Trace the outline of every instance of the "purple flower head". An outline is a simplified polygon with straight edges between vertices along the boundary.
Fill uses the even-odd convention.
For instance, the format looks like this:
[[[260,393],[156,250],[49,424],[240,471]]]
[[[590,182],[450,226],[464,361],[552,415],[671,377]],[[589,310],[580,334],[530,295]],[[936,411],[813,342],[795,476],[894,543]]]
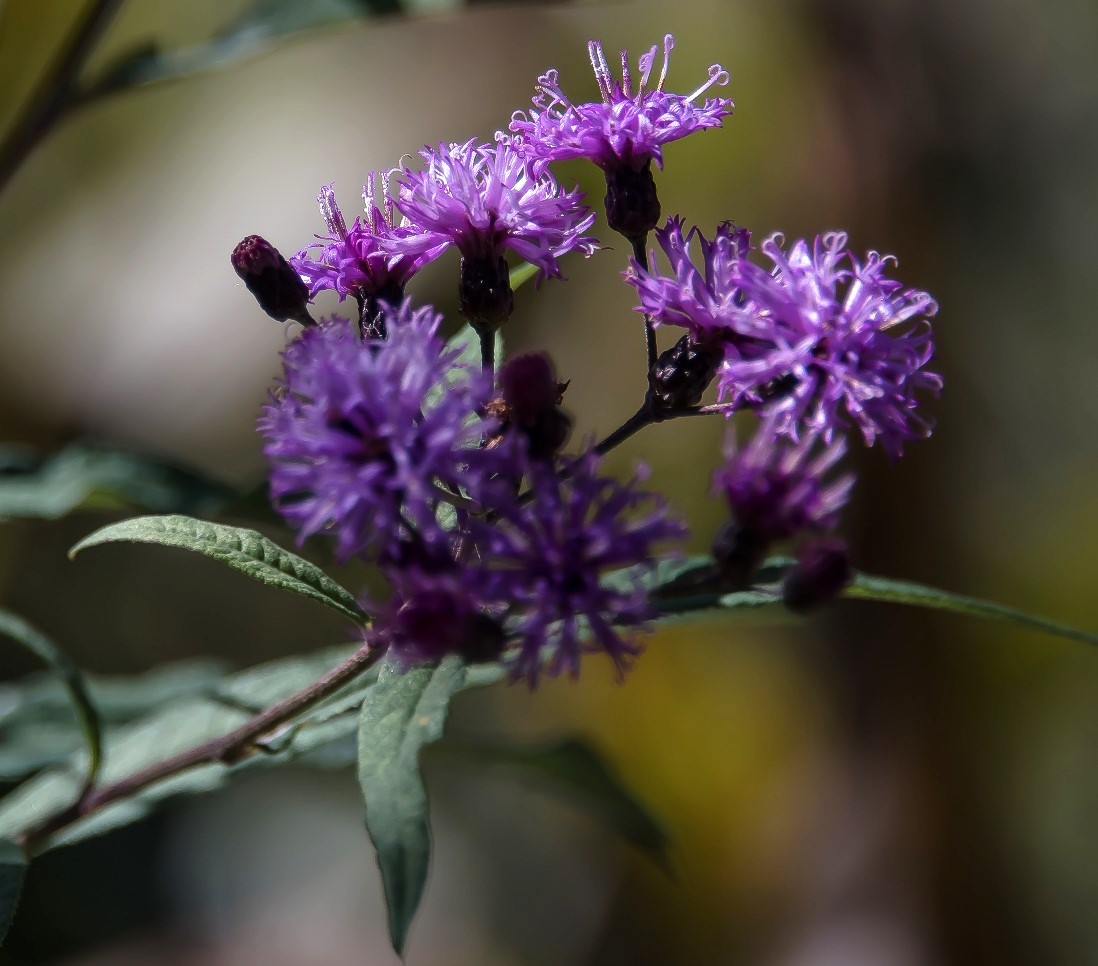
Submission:
[[[635,640],[623,636],[619,627],[639,625],[652,616],[645,591],[639,584],[608,586],[599,582],[603,571],[654,563],[655,544],[684,536],[683,526],[671,519],[659,497],[636,489],[637,479],[625,484],[599,474],[600,458],[590,452],[574,461],[565,479],[544,462],[531,461],[527,468],[533,499],[525,504],[514,500],[500,508],[498,523],[475,527],[474,534],[483,559],[490,564],[485,577],[486,595],[508,606],[508,629],[517,635],[520,647],[511,662],[512,673],[535,687],[545,661],[550,676],[566,671],[576,677],[582,653],[604,651],[622,674],[639,648]]]
[[[918,412],[921,392],[937,395],[943,383],[939,374],[924,369],[933,354],[933,339],[927,319],[937,313],[937,305],[927,292],[906,288],[883,273],[893,258],[870,251],[862,261],[847,249],[847,234],[831,233],[815,239],[811,246],[802,239],[783,251],[780,235],[771,236],[760,248],[773,265],[769,271],[741,258],[734,283],[741,289],[744,307],[732,311],[737,351],[727,353],[718,378],[721,396],[732,406],[750,402],[775,419],[776,430],[796,438],[802,429],[819,431],[827,442],[851,423],[858,428],[868,446],[879,441],[889,456],[900,456],[906,440],[929,436],[933,423]]]
[[[623,277],[637,290],[640,302],[636,310],[649,316],[655,324],[679,326],[687,330],[695,343],[719,342],[735,336],[734,323],[742,314],[743,297],[739,290],[738,274],[740,263],[750,251],[750,232],[728,221],[719,225],[710,241],[695,227],[684,233],[684,219],[676,216],[668,219],[666,225],[654,234],[671,267],[672,277],[651,273],[634,259]],[[695,263],[695,254],[701,259]]]
[[[730,99],[708,98],[699,105],[696,100],[714,85],[727,85],[730,75],[718,64],[710,68],[708,81],[688,95],[670,94],[663,89],[674,39],[669,33],[664,39],[663,65],[656,85],[648,87],[659,48],[655,45],[639,59],[639,75],[634,89],[627,51],[621,53],[622,81],[613,76],[600,41],[589,41],[589,53],[602,101],[574,103],[560,89],[557,70],[550,70],[538,79],[538,89],[530,112],[517,112],[509,125],[519,150],[541,171],[550,161],[586,157],[606,171],[625,166],[638,172],[654,161],[660,169],[663,165],[662,146],[700,130],[719,127],[735,106]]]
[[[459,654],[471,663],[498,659],[504,644],[503,629],[499,622],[479,606],[480,577],[475,569],[457,568],[439,573],[412,568],[389,572],[394,595],[386,604],[373,609],[375,617],[369,633],[403,665],[408,666],[437,661],[451,654]]]
[[[307,284],[312,298],[325,289],[333,289],[343,299],[349,296],[360,298],[378,297],[392,304],[402,302],[405,285],[417,271],[444,251],[449,243],[446,237],[398,221],[388,186],[388,174],[369,173],[363,190],[365,217],[358,218],[348,227],[330,185],[321,189],[318,200],[329,233],[293,257],[290,262]],[[380,180],[381,204],[377,203],[375,181]]]
[[[548,277],[563,277],[557,259],[575,249],[589,256],[597,247],[596,240],[582,234],[593,225],[594,213],[582,203],[582,191],[563,191],[550,175],[535,176],[509,143],[481,144],[474,140],[419,152],[427,165],[423,172],[402,169],[396,205],[405,216],[424,230],[446,236],[462,254],[459,300],[460,312],[483,337],[491,333],[507,320],[513,308],[513,295],[504,254],[509,249],[538,268],[537,283]]]
[[[855,480],[851,473],[829,482],[825,478],[846,451],[845,441],[840,438],[821,448],[817,447],[818,435],[810,432],[796,443],[778,435],[772,423],[762,422],[746,446],[731,446],[724,466],[714,477],[714,488],[725,495],[737,526],[749,531],[765,544],[788,539],[804,532],[827,532],[835,527]]]
[[[550,175],[534,176],[510,143],[484,144],[472,139],[463,144],[439,145],[438,149],[427,148],[420,152],[427,169],[418,173],[406,167],[400,172],[397,208],[422,231],[444,236],[458,248],[465,260],[495,264],[508,248],[539,269],[538,281],[546,277],[562,277],[557,259],[575,249],[589,256],[599,247],[596,239],[583,235],[594,223],[594,213],[583,203],[581,190],[565,191]]]
[[[414,529],[418,540],[445,540],[435,523],[436,481],[455,489],[465,486],[477,472],[478,440],[493,426],[472,417],[488,399],[481,375],[455,365],[459,350],[446,350],[436,333],[440,318],[429,306],[414,311],[406,301],[391,314],[389,339],[362,342],[353,323],[337,319],[307,330],[283,352],[284,372],[259,421],[269,462],[271,498],[279,510],[300,531],[299,542],[322,531],[335,537],[338,556],[343,560],[376,548],[384,558],[404,557]]]

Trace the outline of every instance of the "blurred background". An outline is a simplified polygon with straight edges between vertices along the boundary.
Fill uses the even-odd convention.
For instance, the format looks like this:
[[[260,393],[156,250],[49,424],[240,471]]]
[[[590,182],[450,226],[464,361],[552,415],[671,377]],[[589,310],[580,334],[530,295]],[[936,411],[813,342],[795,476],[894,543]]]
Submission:
[[[1098,199],[1098,7],[1086,0],[681,0],[528,5],[417,3],[414,16],[365,18],[310,32],[252,59],[104,100],[57,126],[0,191],[0,439],[48,451],[89,436],[149,452],[244,487],[264,477],[254,421],[288,332],[262,314],[232,272],[227,256],[241,236],[258,231],[289,254],[324,228],[313,197],[329,181],[351,212],[365,174],[431,142],[489,136],[528,101],[536,75],[556,65],[570,94],[594,95],[584,44],[592,36],[637,55],[669,30],[677,36],[668,87],[692,91],[716,61],[730,69],[737,112],[724,128],[670,146],[659,186],[664,208],[704,227],[729,217],[761,234],[848,228],[855,246],[897,253],[903,280],[939,298],[940,429],[893,466],[877,451],[858,454],[860,479],[847,527],[861,567],[997,599],[1096,629],[1098,346],[1093,238]],[[427,754],[436,850],[431,881],[406,954],[409,964],[747,964],[763,966],[1098,963],[1098,656],[1083,647],[1000,627],[850,602],[804,622],[767,627],[726,621],[658,634],[623,687],[594,659],[579,682],[487,689],[458,699],[453,733],[520,738],[586,735],[660,817],[671,836],[670,873],[622,845],[580,812],[509,777]],[[353,774],[279,771],[168,809],[153,820],[47,856],[31,868],[22,907],[0,962],[67,964],[392,964],[381,897]],[[342,622],[188,554],[123,545],[68,562],[66,548],[112,516],[88,512],[57,520],[0,524],[0,603],[44,628],[91,672],[135,672],[169,660],[211,655],[238,666],[342,641]],[[641,331],[619,273],[627,255],[599,221],[608,250],[567,264],[570,282],[520,290],[506,334],[510,351],[543,346],[555,356],[580,433],[605,433],[633,411],[641,395]],[[723,427],[699,420],[649,429],[612,455],[621,474],[640,458],[689,519],[703,550],[723,511],[706,494]],[[80,12],[74,0],[10,0],[0,5],[0,125],[10,125]],[[171,50],[203,42],[245,12],[247,0],[128,1],[101,43],[90,69],[149,39]],[[455,313],[456,255],[417,279],[413,293]],[[577,164],[559,172],[587,188],[602,213],[598,173]],[[32,668],[4,645],[5,677]]]

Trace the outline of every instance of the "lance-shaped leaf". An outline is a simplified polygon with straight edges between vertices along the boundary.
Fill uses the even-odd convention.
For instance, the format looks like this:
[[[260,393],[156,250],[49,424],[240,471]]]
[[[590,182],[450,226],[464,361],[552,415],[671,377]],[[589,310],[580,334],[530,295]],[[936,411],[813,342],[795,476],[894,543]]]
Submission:
[[[645,575],[632,567],[606,575],[604,581],[613,586],[626,586],[631,581],[638,581],[647,589],[658,612],[657,625],[672,620],[700,618],[722,611],[766,611],[776,615],[787,613],[782,605],[779,585],[784,573],[793,563],[789,558],[775,557],[765,563],[758,576],[760,585],[746,590],[729,591],[709,558],[694,557],[686,560],[665,562]],[[902,604],[1003,622],[1074,641],[1098,645],[1098,634],[997,603],[912,582],[870,575],[858,572],[842,594],[849,598]]]
[[[214,558],[260,582],[307,597],[331,608],[360,624],[366,617],[352,594],[314,565],[279,546],[256,531],[206,522],[183,516],[172,515],[133,518],[102,528],[77,543],[70,551],[70,558],[87,548],[115,542],[134,542],[155,544],[192,550]]]
[[[26,868],[26,858],[24,852],[12,842],[0,839],[0,944],[4,940],[13,920],[21,891]]]
[[[77,509],[122,508],[160,512],[176,512],[209,514],[221,512],[239,500],[239,495],[231,488],[186,469],[133,452],[110,450],[90,445],[73,444],[42,460],[32,453],[17,447],[0,447],[0,519],[36,518],[57,519]]]
[[[319,652],[269,662],[169,697],[167,704],[137,719],[108,728],[104,741],[104,764],[99,786],[125,777],[168,756],[228,732],[250,718],[255,707],[275,703],[320,677],[351,654],[352,647],[344,645]],[[354,738],[358,725],[357,709],[377,671],[372,668],[346,687],[255,744],[265,753],[255,754],[230,767],[218,764],[203,765],[154,784],[77,820],[48,841],[35,846],[37,851],[78,842],[141,819],[167,801],[180,796],[214,792],[250,770],[297,763],[320,768],[350,767],[356,760]],[[70,733],[54,731],[55,740],[64,742],[46,764],[55,765],[28,780],[0,800],[0,837],[17,837],[49,815],[66,809],[80,792],[79,781],[74,773]],[[15,731],[5,728],[1,734],[5,752],[13,763],[36,753],[36,745],[20,748],[20,743],[35,735],[49,741],[42,730],[51,723],[25,719]],[[145,675],[133,680],[109,679],[110,689],[125,696],[125,709],[136,710],[142,701]]]
[[[505,768],[575,800],[628,842],[650,854],[663,865],[666,861],[667,834],[643,803],[625,784],[604,757],[583,740],[574,738],[548,745],[520,746],[491,742],[448,741],[439,747],[445,751],[469,758],[476,762]]]
[[[846,597],[915,606],[1008,623],[1046,634],[1098,646],[1098,634],[1077,629],[1072,626],[990,601],[946,591],[921,584],[858,573],[844,592]]]
[[[410,925],[422,896],[429,864],[430,838],[427,797],[418,765],[421,747],[442,737],[452,695],[465,688],[491,683],[503,675],[499,667],[468,668],[459,657],[450,657],[435,665],[422,666],[403,671],[399,665],[387,661],[363,702],[359,731],[359,781],[366,807],[366,826],[375,848],[386,899],[391,942],[398,953],[402,955]]]
[[[85,739],[87,754],[87,767],[84,782],[84,788],[91,787],[95,780],[102,760],[101,737],[102,730],[99,716],[88,694],[87,687],[79,670],[50,639],[22,619],[11,613],[0,610],[0,632],[21,644],[49,666],[58,676],[66,688],[76,717]]]

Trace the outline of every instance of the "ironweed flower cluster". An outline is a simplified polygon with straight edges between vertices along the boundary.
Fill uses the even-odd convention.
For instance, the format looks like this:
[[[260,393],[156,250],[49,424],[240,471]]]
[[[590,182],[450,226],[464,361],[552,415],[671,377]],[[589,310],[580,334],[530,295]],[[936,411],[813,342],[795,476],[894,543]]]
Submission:
[[[685,531],[660,497],[642,489],[643,471],[624,483],[606,474],[601,455],[645,426],[681,416],[754,414],[756,427],[748,441],[730,440],[713,488],[727,503],[731,519],[713,541],[714,578],[729,591],[754,586],[769,551],[791,541],[797,558],[770,592],[802,611],[839,594],[851,574],[847,551],[836,532],[855,477],[838,469],[854,436],[898,458],[905,444],[932,431],[924,403],[943,383],[931,369],[933,298],[890,277],[892,256],[855,254],[842,231],[788,243],[775,234],[754,248],[748,229],[723,221],[710,237],[675,214],[659,229],[660,207],[652,167],[664,168],[663,145],[723,124],[734,108],[730,99],[703,95],[730,78],[718,64],[698,89],[681,96],[664,90],[673,38],[667,36],[656,82],[657,45],[640,58],[635,77],[623,51],[620,81],[611,71],[601,43],[588,46],[599,99],[586,101],[566,97],[554,69],[540,76],[531,110],[516,113],[492,142],[472,140],[422,149],[418,161],[367,179],[364,212],[348,226],[329,185],[319,195],[327,233],[286,261],[261,238],[245,239],[232,261],[268,313],[307,325],[283,353],[284,371],[260,417],[274,503],[301,537],[331,537],[340,560],[365,559],[385,572],[392,595],[376,603],[366,637],[408,666],[457,653],[470,660],[504,659],[515,677],[535,686],[543,675],[578,674],[583,654],[602,651],[622,675],[641,648],[638,632],[659,609],[645,589],[644,574]],[[582,191],[560,185],[549,169],[555,161],[584,157],[605,172],[607,225],[629,241],[633,257],[624,274],[645,320],[647,358],[642,405],[633,417],[598,443],[587,441],[565,454],[573,420],[563,407],[565,390],[548,355],[530,352],[495,367],[495,333],[513,314],[509,256],[533,266],[538,281],[564,278],[562,260],[599,251]],[[480,342],[480,367],[440,335],[441,317],[406,296],[415,273],[454,247],[460,256],[459,308]],[[358,316],[313,322],[304,303],[326,289],[356,300]],[[647,244],[652,230],[669,268],[659,272]],[[656,331],[670,327],[677,336],[661,353]]]

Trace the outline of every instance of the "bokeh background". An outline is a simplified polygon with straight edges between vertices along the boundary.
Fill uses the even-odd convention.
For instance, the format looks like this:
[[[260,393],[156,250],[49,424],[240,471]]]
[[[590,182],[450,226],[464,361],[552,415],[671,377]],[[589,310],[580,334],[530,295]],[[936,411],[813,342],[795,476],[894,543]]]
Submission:
[[[259,312],[227,264],[236,240],[257,231],[289,253],[322,228],[315,191],[330,181],[351,210],[364,174],[430,142],[490,135],[527,102],[536,75],[556,64],[569,92],[595,91],[584,58],[589,36],[638,53],[669,30],[677,35],[669,86],[691,91],[714,61],[729,67],[737,112],[724,128],[671,146],[660,189],[664,207],[710,229],[722,218],[793,235],[846,227],[857,246],[898,253],[904,279],[940,298],[938,364],[946,379],[936,435],[893,466],[878,451],[858,455],[860,480],[847,528],[862,567],[1002,600],[1097,628],[1098,474],[1094,228],[1098,213],[1098,8],[1085,0],[676,0],[538,6],[418,4],[418,15],[364,20],[310,33],[229,68],[119,96],[79,114],[52,133],[0,193],[0,439],[48,449],[88,436],[147,450],[241,485],[263,479],[254,419],[288,333]],[[670,873],[624,847],[577,809],[501,774],[427,754],[436,846],[433,875],[406,957],[410,964],[759,964],[769,966],[1098,963],[1098,656],[1083,647],[987,624],[847,602],[805,622],[766,627],[725,621],[657,635],[623,687],[595,659],[577,683],[488,689],[457,701],[455,734],[533,738],[586,735],[661,818],[672,838]],[[391,964],[381,897],[353,774],[264,773],[218,796],[176,804],[151,821],[48,856],[33,867],[18,920],[0,963],[123,964]],[[189,555],[143,547],[111,547],[68,563],[65,549],[110,517],[91,512],[56,521],[0,525],[0,603],[44,627],[90,671],[127,673],[188,656],[213,655],[240,666],[342,640],[340,621]],[[611,249],[568,265],[570,281],[520,291],[508,348],[546,347],[555,356],[580,433],[608,431],[635,408],[642,387],[640,328],[618,274],[626,254],[602,229]],[[620,473],[641,457],[694,525],[700,549],[722,516],[705,491],[723,427],[699,420],[650,429],[612,455]],[[0,6],[0,121],[10,123],[80,10],[73,0],[10,0]],[[149,37],[168,49],[203,41],[242,12],[245,0],[129,1],[104,39],[97,64]],[[456,261],[448,258],[416,282],[416,295],[453,310]],[[562,171],[601,198],[597,176],[579,164]],[[4,649],[6,677],[31,667]]]

